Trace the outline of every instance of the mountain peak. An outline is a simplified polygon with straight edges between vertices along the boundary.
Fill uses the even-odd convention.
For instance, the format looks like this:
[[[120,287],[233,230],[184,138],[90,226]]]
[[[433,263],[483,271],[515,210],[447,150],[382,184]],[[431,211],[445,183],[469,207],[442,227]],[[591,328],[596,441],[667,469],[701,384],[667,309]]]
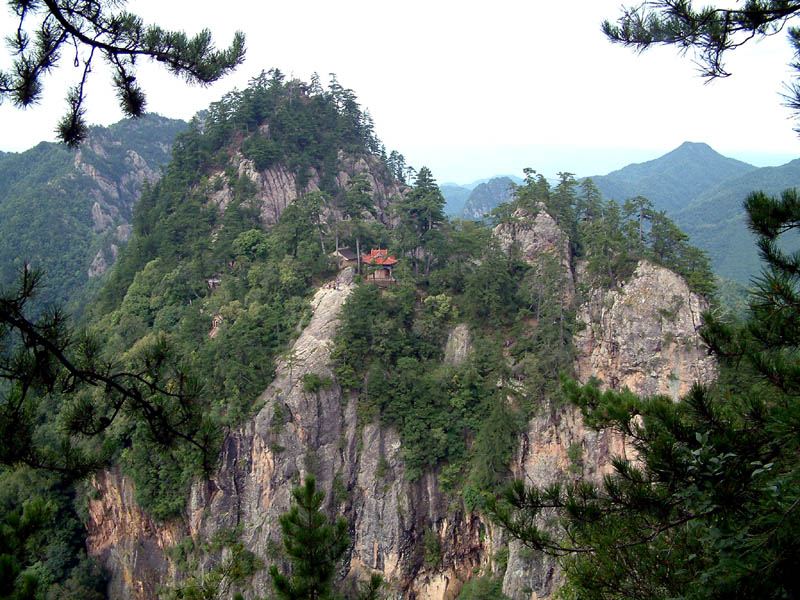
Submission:
[[[713,150],[709,145],[703,142],[697,142],[685,141],[676,149],[691,149],[693,148]]]
[[[658,210],[666,210],[668,214],[673,214],[687,206],[702,193],[725,180],[755,169],[752,165],[721,155],[706,143],[686,141],[673,150],[660,157],[650,161],[630,165],[604,176],[593,178],[594,183],[605,197],[621,201],[639,195],[649,198],[655,205]]]
[[[672,151],[666,154],[663,158],[675,154],[681,155],[706,156],[712,156],[726,158],[704,142],[694,142],[686,141]]]

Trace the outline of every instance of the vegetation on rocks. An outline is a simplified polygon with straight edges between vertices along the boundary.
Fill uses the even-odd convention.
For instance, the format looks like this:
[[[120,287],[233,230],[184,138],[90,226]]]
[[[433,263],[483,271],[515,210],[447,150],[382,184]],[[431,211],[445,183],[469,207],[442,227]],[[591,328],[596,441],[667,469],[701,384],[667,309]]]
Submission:
[[[133,480],[137,502],[158,522],[182,517],[191,482],[212,472],[222,438],[260,409],[259,395],[274,377],[279,360],[289,365],[298,358],[286,350],[308,320],[310,292],[337,276],[329,251],[346,244],[364,251],[380,246],[399,259],[390,285],[372,285],[366,265],[356,265],[362,278],[343,308],[332,354],[335,380],[305,375],[300,383],[310,395],[340,386],[355,400],[360,420],[392,426],[400,435],[405,473],[412,482],[433,471],[460,511],[483,510],[485,498],[507,481],[518,435],[532,415],[565,402],[558,375],[572,376],[575,312],[589,286],[622,288],[640,260],[649,260],[685,274],[694,290],[710,296],[714,287],[703,254],[690,246],[675,225],[640,196],[622,206],[603,202],[589,181],[580,184],[566,172],[554,187],[531,170],[510,201],[494,210],[492,226],[510,231],[511,244],[501,245],[487,224],[447,220],[443,199],[432,173],[424,167],[412,177],[398,153],[386,154],[352,93],[333,79],[325,91],[316,78],[309,84],[287,80],[275,69],[254,79],[246,90],[232,92],[191,123],[175,142],[172,161],[159,181],[146,189],[132,216],[133,236],[89,312],[87,334],[75,335],[61,313],[41,315],[34,325],[24,305],[36,289],[36,281],[7,292],[1,307],[21,324],[3,331],[3,460],[14,466],[48,467],[63,475],[58,484],[68,486],[69,478],[115,462]],[[267,172],[290,173],[294,197],[268,225],[262,211],[260,181]],[[523,256],[516,237],[545,213],[563,242]],[[7,554],[19,590],[30,573],[40,585],[65,585],[65,570],[49,579],[31,572],[40,558],[33,550]],[[20,496],[10,501],[3,518],[15,536],[26,499],[42,522],[59,507]],[[472,339],[465,360],[444,362],[444,347],[453,327],[466,323]],[[272,572],[277,594],[288,596],[308,582],[293,579],[301,567],[287,577]],[[329,583],[347,543],[337,533],[323,578]],[[316,490],[294,494],[308,517],[314,519],[321,505]],[[427,560],[432,569],[442,563],[438,534],[430,529]],[[245,579],[259,565],[231,539],[225,552],[239,552]],[[385,184],[400,192],[388,210],[377,201],[375,188]],[[211,580],[188,579],[186,590],[224,584],[226,575],[217,568]],[[487,580],[465,590],[468,598],[497,593],[497,583]],[[91,563],[82,559],[68,564],[76,576],[92,572]],[[270,427],[281,430],[288,414],[275,411]],[[300,533],[287,516],[284,539]]]

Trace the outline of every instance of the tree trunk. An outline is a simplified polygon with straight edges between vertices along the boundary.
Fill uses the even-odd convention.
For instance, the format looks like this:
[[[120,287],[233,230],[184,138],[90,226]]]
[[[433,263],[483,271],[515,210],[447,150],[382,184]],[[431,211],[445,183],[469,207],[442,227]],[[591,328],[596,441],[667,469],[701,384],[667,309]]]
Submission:
[[[323,234],[322,232],[320,219],[318,215],[317,222],[318,232],[319,234],[322,254],[324,255],[326,254],[325,250]]]

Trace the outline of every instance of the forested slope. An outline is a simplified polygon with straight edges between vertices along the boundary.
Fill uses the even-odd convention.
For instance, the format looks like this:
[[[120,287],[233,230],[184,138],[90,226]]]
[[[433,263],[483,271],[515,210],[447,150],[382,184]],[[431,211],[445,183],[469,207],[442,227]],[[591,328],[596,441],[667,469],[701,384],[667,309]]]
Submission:
[[[16,279],[25,263],[47,273],[46,285],[40,290],[39,301],[79,308],[85,302],[90,278],[103,273],[128,237],[131,214],[144,182],[153,182],[159,177],[161,167],[169,161],[172,142],[176,134],[187,126],[185,122],[150,115],[138,120],[126,120],[107,128],[91,127],[86,143],[75,152],[62,145],[44,142],[23,153],[8,153],[0,156],[0,280],[7,286]]]
[[[558,376],[596,375],[611,385],[648,383],[642,390],[683,391],[696,374],[684,365],[703,353],[692,324],[713,290],[713,279],[701,255],[663,214],[643,218],[645,205],[604,202],[595,187],[564,174],[555,187],[531,171],[510,202],[495,207],[489,224],[447,221],[443,199],[431,171],[422,167],[409,187],[401,155],[386,154],[353,93],[337,83],[287,81],[275,70],[212,105],[176,139],[170,164],[133,209],[132,236],[88,314],[91,342],[67,343],[65,352],[75,364],[104,365],[106,376],[131,385],[136,393],[120,396],[78,383],[51,389],[15,427],[33,433],[46,457],[67,472],[82,460],[105,467],[75,502],[89,526],[88,551],[105,567],[110,597],[153,598],[161,589],[178,598],[200,585],[223,585],[207,579],[234,554],[245,563],[231,589],[264,596],[272,587],[264,563],[288,567],[276,522],[289,505],[289,488],[307,474],[315,474],[327,495],[326,511],[348,518],[352,544],[337,587],[352,597],[352,582],[373,570],[384,573],[391,596],[453,597],[463,583],[481,573],[487,586],[515,598],[552,592],[560,581],[552,562],[524,554],[482,515],[486,494],[494,494],[514,472],[552,481],[605,470],[616,441],[588,433],[575,410],[565,407]],[[75,549],[81,544],[73,528],[57,551],[72,556],[61,571],[31,533],[22,545],[0,550],[12,556],[19,581],[29,576],[65,597],[89,597],[104,585]],[[340,271],[330,253],[341,246],[385,249],[397,259],[391,278],[378,288],[372,281],[376,267],[362,264]],[[9,488],[2,518],[12,523],[25,504],[52,499],[55,487],[74,494],[66,478]],[[624,323],[642,323],[642,343],[627,344]],[[617,306],[610,321],[596,318],[600,306]],[[62,502],[64,527],[79,518]],[[31,477],[31,470],[4,473],[9,479]]]
[[[355,519],[350,577],[363,575],[365,568],[383,570],[395,594],[439,594],[488,559],[479,535],[482,498],[509,477],[520,437],[540,410],[561,403],[558,372],[573,373],[575,317],[584,289],[617,288],[632,278],[642,258],[684,272],[698,292],[711,294],[711,277],[700,257],[665,219],[653,221],[652,229],[640,231],[638,213],[602,201],[597,191],[566,176],[555,188],[532,173],[512,201],[495,210],[494,221],[508,236],[474,223],[451,224],[443,214],[444,201],[429,170],[422,168],[410,188],[402,184],[350,90],[286,81],[275,71],[216,104],[176,142],[172,164],[135,209],[134,236],[93,310],[96,332],[107,339],[107,351],[127,361],[161,338],[202,383],[203,426],[217,433],[222,455],[219,470],[204,473],[202,455],[186,444],[163,448],[148,436],[146,423],[124,422],[109,432],[118,445],[117,464],[98,484],[99,498],[91,503],[93,549],[111,570],[114,593],[129,593],[122,572],[135,572],[138,581],[182,586],[197,574],[160,547],[166,537],[198,531],[209,537],[246,522],[241,538],[252,553],[281,563],[278,529],[262,524],[288,508],[288,486],[311,472],[329,493],[329,509]],[[386,248],[399,260],[388,289],[369,284],[370,267],[352,282],[327,257],[337,245]],[[159,538],[108,536],[109,515],[135,507],[114,505],[121,489],[131,490]],[[546,215],[553,241],[526,255],[523,232]],[[148,546],[160,571],[176,566],[175,579],[160,579],[145,566],[127,562],[136,544]],[[209,569],[218,559],[195,541],[183,548]],[[271,586],[264,574],[254,573],[250,584],[262,595]],[[505,578],[501,567],[485,565],[487,577]],[[515,597],[525,585],[511,577],[506,582]],[[441,528],[452,521],[454,539]],[[550,575],[542,585],[549,590],[556,582]],[[536,560],[524,569],[546,568]],[[580,263],[581,286],[573,279]],[[469,332],[458,342],[455,331]]]
[[[755,238],[747,228],[744,200],[751,191],[762,191],[770,195],[778,195],[785,189],[800,188],[800,160],[795,160],[778,167],[764,167],[727,180],[704,192],[674,215],[674,219],[691,238],[694,243],[708,251],[714,271],[721,277],[728,278],[747,284],[759,273],[761,262],[757,250]]]
[[[703,193],[726,180],[743,175],[756,169],[752,165],[720,155],[705,143],[684,142],[681,146],[656,159],[642,163],[632,164],[603,176],[592,176],[593,181],[604,197],[620,202],[638,196],[643,196],[652,201],[656,209],[665,211],[672,217]]]

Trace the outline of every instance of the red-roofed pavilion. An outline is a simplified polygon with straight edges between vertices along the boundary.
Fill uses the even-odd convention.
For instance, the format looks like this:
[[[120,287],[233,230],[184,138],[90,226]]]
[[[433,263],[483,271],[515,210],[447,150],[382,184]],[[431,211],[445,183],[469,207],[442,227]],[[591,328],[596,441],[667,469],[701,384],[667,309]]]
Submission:
[[[392,267],[398,262],[396,258],[388,254],[388,250],[384,249],[371,249],[370,254],[362,254],[361,260],[363,264],[372,265],[376,267],[368,277],[366,279],[385,282],[395,281],[392,277]]]

